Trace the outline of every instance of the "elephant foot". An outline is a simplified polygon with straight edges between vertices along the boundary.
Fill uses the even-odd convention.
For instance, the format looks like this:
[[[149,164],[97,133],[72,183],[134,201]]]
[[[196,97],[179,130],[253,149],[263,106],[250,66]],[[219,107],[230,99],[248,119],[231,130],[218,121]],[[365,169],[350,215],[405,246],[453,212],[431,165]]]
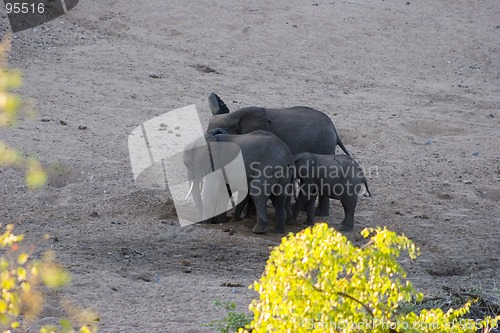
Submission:
[[[351,231],[355,228],[354,227],[353,225],[349,225],[345,224],[342,223],[339,229],[341,231]]]
[[[323,207],[318,206],[315,210],[315,216],[329,216],[329,206]]]
[[[239,216],[235,216],[237,215],[233,216],[232,221],[233,222],[237,222],[242,221],[242,218]]]
[[[257,222],[257,223],[254,227],[252,231],[257,234],[262,234],[267,233],[269,228],[268,229],[267,223],[261,222]]]
[[[271,230],[273,233],[286,234],[286,230],[284,226],[275,226],[271,228]]]

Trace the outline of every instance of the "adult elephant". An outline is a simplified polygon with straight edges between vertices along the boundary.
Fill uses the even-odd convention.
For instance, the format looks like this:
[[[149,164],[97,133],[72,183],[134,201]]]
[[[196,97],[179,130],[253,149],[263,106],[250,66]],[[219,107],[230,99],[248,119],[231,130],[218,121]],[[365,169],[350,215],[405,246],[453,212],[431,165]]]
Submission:
[[[188,196],[192,194],[199,216],[203,221],[226,211],[229,199],[227,188],[228,184],[232,193],[238,193],[243,199],[248,193],[255,204],[257,215],[257,223],[253,229],[254,233],[266,233],[269,229],[266,208],[267,201],[271,199],[275,209],[276,222],[275,231],[280,232],[285,232],[285,219],[288,215],[291,220],[290,197],[293,192],[293,186],[291,182],[294,172],[294,161],[289,149],[281,140],[272,133],[264,131],[254,131],[248,134],[240,135],[234,135],[226,134],[222,129],[214,129],[186,147],[183,155],[184,163],[188,171],[188,178],[192,183]]]
[[[350,155],[339,136],[332,121],[325,113],[309,107],[300,106],[278,109],[274,108],[246,107],[230,112],[225,103],[213,92],[209,97],[209,106],[213,115],[209,122],[207,131],[220,128],[230,134],[243,134],[258,130],[272,132],[286,144],[293,155],[304,152],[329,155],[335,154],[337,144],[348,155]],[[325,196],[320,196],[316,216],[329,216],[329,199]]]

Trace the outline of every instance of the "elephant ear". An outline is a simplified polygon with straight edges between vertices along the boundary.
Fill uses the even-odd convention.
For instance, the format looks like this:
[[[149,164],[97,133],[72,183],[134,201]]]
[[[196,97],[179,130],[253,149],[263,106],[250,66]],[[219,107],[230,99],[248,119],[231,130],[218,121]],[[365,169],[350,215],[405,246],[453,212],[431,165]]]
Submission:
[[[271,132],[271,122],[268,117],[266,109],[258,107],[247,107],[234,112],[232,113],[236,116],[236,112],[241,113],[238,118],[239,120],[237,134],[244,134],[249,133],[253,131],[260,130]]]
[[[213,115],[226,114],[230,112],[225,103],[221,100],[219,96],[212,92],[209,96],[208,101],[210,109]]]
[[[295,169],[295,173],[298,178],[308,178],[309,170],[310,167],[314,167],[316,163],[316,161],[315,156],[308,152],[303,152],[305,153],[301,153],[294,155]]]

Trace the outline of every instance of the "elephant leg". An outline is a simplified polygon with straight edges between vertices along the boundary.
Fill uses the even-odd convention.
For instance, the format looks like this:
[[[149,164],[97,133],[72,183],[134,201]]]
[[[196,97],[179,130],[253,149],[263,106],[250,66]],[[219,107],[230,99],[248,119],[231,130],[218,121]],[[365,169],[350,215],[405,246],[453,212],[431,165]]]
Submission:
[[[297,222],[298,213],[305,208],[307,199],[307,197],[303,192],[299,192],[299,194],[296,201],[292,206],[292,213],[293,221],[296,222]]]
[[[315,215],[318,216],[329,216],[329,200],[328,196],[320,195],[318,201],[318,207],[316,208]]]
[[[289,225],[293,224],[294,222],[292,209],[291,200],[291,195],[289,194],[287,194],[285,200],[285,223]]]
[[[227,222],[227,212],[224,212],[212,218],[212,224],[223,224]]]
[[[252,216],[256,216],[256,209],[255,204],[251,198],[250,196],[248,202],[246,206],[245,213],[244,217],[246,218],[250,218]]]
[[[242,219],[241,216],[243,211],[248,205],[250,201],[250,197],[248,194],[241,202],[236,205],[234,212],[233,221],[239,221]],[[245,216],[246,218],[246,213]]]
[[[257,222],[253,229],[253,232],[259,234],[265,233],[269,231],[268,224],[268,220],[267,216],[266,205],[268,199],[269,198],[261,194],[259,195],[251,195],[252,200],[254,201],[257,213]]]
[[[286,211],[285,213],[286,197],[284,193],[279,195],[275,196],[274,195],[270,197],[271,200],[275,210],[276,223],[273,231],[280,233],[285,233],[285,223]]]
[[[306,204],[307,218],[305,225],[314,225],[314,206],[316,199],[316,195],[311,195],[308,200]]]
[[[341,201],[344,211],[345,216],[340,228],[341,231],[352,231],[354,227],[354,213],[357,203],[357,199],[358,199],[357,195],[353,195],[349,196],[345,196]]]

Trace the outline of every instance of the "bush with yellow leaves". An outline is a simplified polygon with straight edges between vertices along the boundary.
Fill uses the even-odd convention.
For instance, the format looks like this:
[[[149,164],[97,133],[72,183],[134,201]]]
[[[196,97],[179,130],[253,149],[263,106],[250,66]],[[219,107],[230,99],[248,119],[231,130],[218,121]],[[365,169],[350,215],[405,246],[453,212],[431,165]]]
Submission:
[[[41,260],[33,260],[29,253],[21,251],[19,245],[24,236],[13,234],[13,225],[6,225],[4,233],[0,235],[0,333],[25,332],[29,326],[41,311],[44,299],[41,291],[43,288],[58,289],[69,282],[70,277],[63,267],[55,262],[53,253],[47,252]],[[14,123],[20,103],[20,98],[8,91],[21,86],[21,76],[19,72],[6,69],[6,59],[4,55],[10,45],[7,39],[0,43],[0,126],[9,126]],[[0,141],[0,166],[24,168],[26,172],[25,183],[31,189],[40,187],[46,182],[46,176],[39,162],[34,158],[27,158],[15,150]],[[94,312],[69,305],[67,310],[80,327],[78,333],[91,333],[96,331],[95,323],[99,318]],[[63,318],[57,326],[45,326],[40,329],[40,333],[76,333],[72,321]],[[89,323],[88,325],[79,323]]]
[[[21,99],[10,91],[19,87],[22,83],[22,78],[20,72],[7,69],[7,62],[6,55],[9,50],[10,44],[9,39],[4,39],[0,44],[0,127],[5,126],[11,126],[15,121],[18,110],[21,104]],[[15,167],[26,169],[25,181],[28,188],[32,189],[41,187],[46,181],[46,175],[41,166],[38,160],[32,157],[24,157],[21,153],[5,144],[4,142],[0,141],[0,166]]]
[[[446,312],[440,309],[423,310],[418,313],[399,311],[402,304],[414,300],[421,300],[423,295],[417,292],[411,283],[407,280],[405,271],[396,260],[403,250],[413,259],[418,255],[419,249],[406,237],[385,229],[364,229],[361,234],[370,240],[360,248],[356,247],[340,233],[322,223],[285,238],[270,254],[263,276],[251,286],[259,293],[259,298],[251,302],[250,309],[254,315],[252,322],[246,330],[242,328],[238,332],[268,333],[275,332],[311,333],[316,332],[362,332],[385,333],[403,332],[426,333],[472,333],[480,329],[484,332],[488,332],[496,326],[500,317],[475,320],[462,318],[469,310],[470,302],[458,309],[451,309]]]
[[[7,332],[24,331],[37,317],[43,307],[43,295],[39,288],[43,286],[52,289],[58,289],[67,284],[71,278],[62,266],[54,262],[52,253],[46,253],[41,260],[33,260],[30,254],[20,250],[19,244],[23,239],[23,235],[14,235],[13,230],[13,225],[7,225],[3,234],[0,235],[0,248],[3,254],[0,258],[0,285],[1,289],[0,304],[0,332]],[[68,319],[62,319],[59,326],[46,326],[41,328],[40,333],[68,333],[77,332],[73,329],[73,325]],[[86,321],[92,323],[97,317],[92,311],[82,310],[77,314],[78,321]],[[95,327],[89,326],[82,326],[78,332],[83,333],[95,332]]]

